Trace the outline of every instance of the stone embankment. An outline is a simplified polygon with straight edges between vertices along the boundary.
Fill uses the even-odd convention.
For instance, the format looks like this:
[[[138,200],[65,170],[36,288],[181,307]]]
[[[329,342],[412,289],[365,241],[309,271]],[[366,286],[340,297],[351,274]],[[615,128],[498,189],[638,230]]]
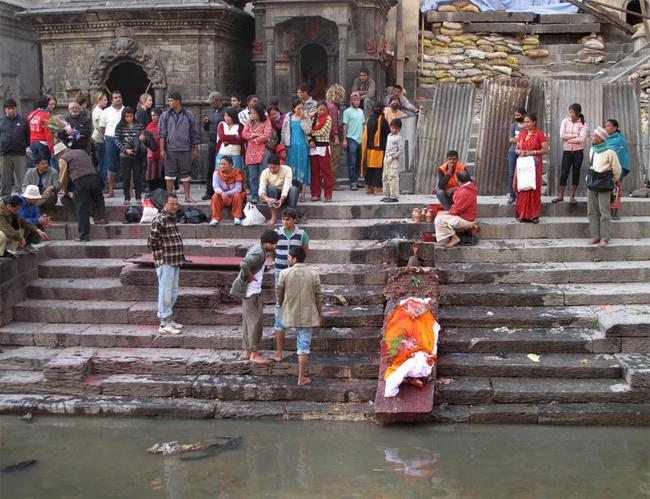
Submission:
[[[314,337],[309,367],[315,382],[308,387],[296,387],[295,338],[289,337],[285,361],[266,366],[253,366],[241,358],[240,305],[228,293],[234,270],[182,270],[176,319],[187,325],[180,336],[159,335],[156,320],[156,282],[153,270],[122,261],[134,253],[145,252],[146,226],[120,224],[123,207],[109,206],[110,225],[92,227],[92,243],[75,242],[76,225],[60,213],[49,244],[36,257],[26,257],[39,273],[29,284],[0,329],[0,412],[24,412],[190,417],[371,420],[377,383],[380,335],[384,310],[383,287],[390,269],[407,261],[411,240],[430,226],[403,222],[414,206],[421,206],[424,196],[404,196],[399,204],[385,207],[373,202],[346,201],[335,205],[307,204],[305,226],[312,240],[308,263],[319,269],[326,297],[325,324]],[[544,203],[540,225],[517,224],[511,217],[512,207],[495,198],[480,198],[481,242],[476,246],[446,250],[423,246],[424,264],[437,266],[441,279],[440,304],[441,340],[433,421],[604,424],[650,424],[650,202],[624,199],[623,220],[613,223],[613,240],[608,248],[586,247],[585,200],[576,207]],[[226,225],[182,225],[188,255],[241,256],[258,238],[264,227],[244,228]],[[264,277],[265,350],[272,350],[272,275]],[[17,262],[2,262],[2,281]]]

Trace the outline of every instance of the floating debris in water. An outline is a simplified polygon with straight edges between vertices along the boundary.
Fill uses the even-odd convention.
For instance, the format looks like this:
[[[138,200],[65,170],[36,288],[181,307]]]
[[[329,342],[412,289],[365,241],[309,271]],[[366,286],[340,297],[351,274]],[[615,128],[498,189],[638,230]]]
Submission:
[[[33,418],[33,416],[31,412],[28,412],[22,416],[21,419],[22,420],[27,422],[31,422]]]
[[[191,460],[200,459],[216,455],[227,450],[233,450],[239,448],[243,439],[242,437],[216,437],[214,440],[185,444],[174,441],[158,443],[146,450],[150,453],[166,456],[172,456],[180,454],[185,454],[179,459],[186,460]]]
[[[198,443],[186,444],[181,444],[176,441],[170,441],[172,442],[157,443],[148,449],[146,450],[150,453],[155,454],[161,454],[164,456],[169,456],[200,449],[202,444]]]
[[[3,467],[1,471],[6,473],[21,470],[31,466],[39,462],[35,459],[31,459],[29,460],[24,461],[4,467]]]

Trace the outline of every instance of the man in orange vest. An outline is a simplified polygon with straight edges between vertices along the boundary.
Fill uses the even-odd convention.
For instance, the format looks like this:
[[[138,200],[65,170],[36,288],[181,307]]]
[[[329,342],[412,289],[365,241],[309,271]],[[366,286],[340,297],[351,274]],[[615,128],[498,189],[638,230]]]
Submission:
[[[442,165],[437,168],[438,180],[437,187],[432,190],[432,194],[436,194],[438,199],[446,211],[449,211],[453,203],[453,193],[457,190],[460,185],[457,176],[458,172],[466,169],[464,164],[458,162],[458,151],[452,150],[447,153],[447,161]]]

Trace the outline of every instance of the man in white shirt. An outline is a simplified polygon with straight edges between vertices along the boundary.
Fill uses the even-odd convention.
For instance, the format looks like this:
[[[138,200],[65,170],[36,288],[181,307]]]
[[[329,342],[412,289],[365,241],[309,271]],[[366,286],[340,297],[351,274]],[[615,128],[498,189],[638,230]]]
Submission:
[[[122,117],[123,106],[121,92],[116,90],[112,92],[111,96],[112,100],[111,105],[102,110],[99,122],[100,132],[104,138],[105,144],[105,158],[109,188],[106,197],[110,198],[114,196],[115,179],[119,171],[119,150],[115,141],[115,129]]]
[[[254,95],[249,95],[246,100],[247,107],[240,111],[238,115],[239,122],[244,126],[250,119],[250,113],[252,108],[259,100],[258,96]]]
[[[272,214],[271,218],[268,223],[270,225],[276,225],[280,209],[284,206],[295,209],[297,205],[299,194],[297,187],[292,185],[292,172],[290,167],[286,165],[281,165],[278,155],[271,155],[268,160],[268,167],[260,174],[259,189],[258,193],[260,200],[268,205]]]

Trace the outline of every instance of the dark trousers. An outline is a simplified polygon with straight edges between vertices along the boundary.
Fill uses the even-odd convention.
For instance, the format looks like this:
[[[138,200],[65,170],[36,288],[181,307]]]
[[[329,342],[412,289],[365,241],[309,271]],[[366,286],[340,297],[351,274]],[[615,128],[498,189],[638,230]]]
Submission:
[[[97,174],[82,176],[75,181],[74,202],[77,214],[79,238],[88,242],[90,230],[90,222],[89,218],[94,204],[94,216],[95,220],[100,220],[105,219],[105,209],[104,198],[102,193],[101,180]]]
[[[293,208],[295,209],[297,205],[299,196],[299,191],[296,186],[292,186],[289,191],[288,195],[283,204],[282,207]],[[276,187],[271,185],[267,185],[266,192],[267,196],[277,200],[281,197],[282,191]]]
[[[142,189],[142,182],[143,160],[140,156],[126,157],[120,156],[120,164],[123,186],[124,196],[125,200],[130,200],[131,177],[133,179],[136,199],[141,199]]]
[[[577,151],[563,151],[561,166],[560,182],[559,183],[560,186],[566,186],[568,181],[569,171],[572,175],[572,186],[579,186],[580,172],[583,160],[583,150],[579,150]]]
[[[213,196],[214,192],[212,181],[214,172],[217,166],[219,165],[215,165],[216,151],[216,143],[209,142],[208,149],[208,156],[207,163],[205,167],[206,189],[205,194],[209,196]]]

